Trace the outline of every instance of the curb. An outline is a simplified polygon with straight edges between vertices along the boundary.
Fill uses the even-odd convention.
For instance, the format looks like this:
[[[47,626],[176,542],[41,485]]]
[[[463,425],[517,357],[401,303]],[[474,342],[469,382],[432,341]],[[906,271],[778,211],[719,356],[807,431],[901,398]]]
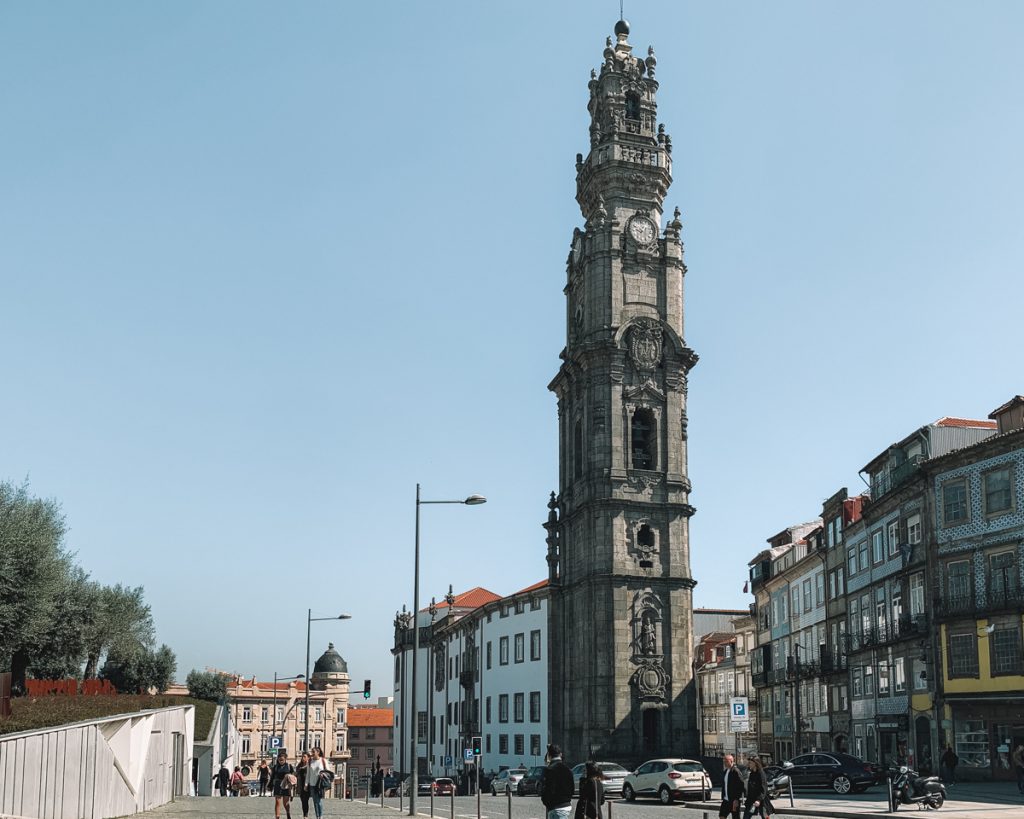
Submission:
[[[890,815],[888,811],[882,810],[859,811],[855,812],[846,810],[828,810],[792,807],[780,808],[776,805],[776,811],[772,816],[795,816],[826,817],[830,819],[862,819],[867,815]],[[704,819],[717,819],[720,803],[705,802],[683,805],[683,807],[692,810],[704,810]]]

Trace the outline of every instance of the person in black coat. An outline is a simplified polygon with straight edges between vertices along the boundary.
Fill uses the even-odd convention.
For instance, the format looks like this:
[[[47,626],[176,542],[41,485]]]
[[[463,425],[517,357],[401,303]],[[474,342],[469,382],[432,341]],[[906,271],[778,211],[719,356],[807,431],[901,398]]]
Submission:
[[[541,789],[541,800],[547,810],[547,819],[569,819],[571,802],[574,790],[574,783],[571,771],[563,761],[560,747],[554,744],[549,744],[546,759],[548,766],[544,773]]]
[[[749,767],[749,774],[746,784],[746,797],[744,815],[744,819],[750,819],[755,813],[761,817],[765,817],[767,813],[767,778],[762,764],[758,756],[753,756],[748,759]]]
[[[739,771],[735,768],[733,755],[727,753],[723,760],[724,766],[722,792],[722,801],[719,812],[720,819],[725,819],[729,816],[733,819],[740,819],[740,805],[745,792],[745,784]]]
[[[579,801],[582,805],[583,816],[587,819],[602,819],[601,807],[604,801],[603,775],[595,763],[587,762],[585,766],[585,775],[580,781]],[[580,816],[581,809],[578,804],[576,816]]]
[[[221,768],[215,776],[214,779],[221,797],[227,797],[227,790],[230,777],[230,772],[226,766],[222,764]]]

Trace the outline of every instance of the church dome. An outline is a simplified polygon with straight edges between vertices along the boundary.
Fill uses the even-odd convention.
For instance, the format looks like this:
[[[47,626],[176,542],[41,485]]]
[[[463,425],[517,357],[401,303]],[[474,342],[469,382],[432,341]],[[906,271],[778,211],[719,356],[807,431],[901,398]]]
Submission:
[[[314,674],[329,674],[348,673],[347,663],[335,649],[333,643],[329,643],[327,649],[316,662],[314,668]]]

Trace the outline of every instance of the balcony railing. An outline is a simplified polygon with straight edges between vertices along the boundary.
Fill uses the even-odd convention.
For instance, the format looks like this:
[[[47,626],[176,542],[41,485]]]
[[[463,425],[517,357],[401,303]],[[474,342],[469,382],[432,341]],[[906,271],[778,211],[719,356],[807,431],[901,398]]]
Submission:
[[[928,629],[927,618],[923,613],[918,615],[904,615],[895,620],[891,620],[881,625],[873,625],[859,632],[852,632],[846,636],[846,649],[849,653],[888,644],[902,640],[920,636],[926,634]]]
[[[831,647],[823,652],[821,660],[821,673],[826,675],[830,674],[845,673],[848,667],[847,650],[841,650]]]
[[[985,609],[993,611],[1007,609],[1019,611],[1024,605],[1024,589],[1014,584],[995,588],[987,588],[986,593],[986,602]]]
[[[976,612],[978,608],[973,590],[957,593],[948,593],[937,596],[935,602],[935,608],[937,615],[941,618],[960,616]]]
[[[752,675],[752,684],[756,687],[766,687],[768,684],[768,672],[764,671],[759,672],[754,672]]]
[[[923,460],[923,456],[917,455],[890,469],[875,476],[871,483],[871,502],[873,503],[889,492],[906,483],[918,473],[920,464]]]

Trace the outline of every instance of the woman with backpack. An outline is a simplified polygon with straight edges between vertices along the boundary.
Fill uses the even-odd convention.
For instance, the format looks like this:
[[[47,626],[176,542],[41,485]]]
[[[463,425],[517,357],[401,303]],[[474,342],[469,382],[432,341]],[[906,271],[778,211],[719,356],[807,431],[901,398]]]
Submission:
[[[275,801],[275,819],[280,819],[281,808],[284,807],[287,819],[291,819],[290,808],[290,801],[293,787],[297,781],[294,768],[287,760],[286,752],[282,750],[278,755],[275,763],[271,769],[271,786]]]
[[[594,762],[586,762],[584,777],[580,780],[579,797],[573,819],[602,819],[601,807],[604,801],[603,774]]]

